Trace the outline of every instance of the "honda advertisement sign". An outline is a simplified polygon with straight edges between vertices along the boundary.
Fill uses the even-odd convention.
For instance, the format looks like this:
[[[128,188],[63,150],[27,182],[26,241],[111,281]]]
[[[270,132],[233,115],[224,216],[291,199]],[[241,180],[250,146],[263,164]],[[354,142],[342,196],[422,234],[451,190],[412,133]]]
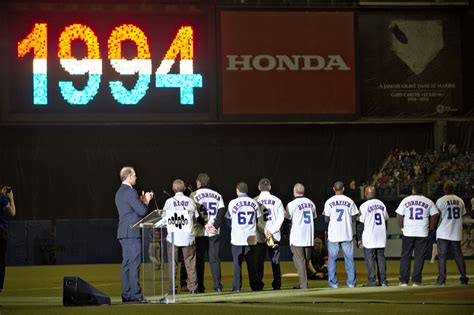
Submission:
[[[280,116],[310,117],[348,115],[356,114],[355,60],[354,53],[354,15],[350,12],[300,12],[244,11],[220,11],[220,27],[221,113],[224,117],[249,116],[258,116],[262,118]]]

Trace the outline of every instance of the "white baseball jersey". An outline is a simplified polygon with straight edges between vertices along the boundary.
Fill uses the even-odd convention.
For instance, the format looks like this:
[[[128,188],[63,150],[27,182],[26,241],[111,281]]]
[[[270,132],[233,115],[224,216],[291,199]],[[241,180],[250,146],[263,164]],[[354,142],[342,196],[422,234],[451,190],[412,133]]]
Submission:
[[[195,202],[199,205],[203,205],[205,209],[206,213],[208,217],[208,224],[214,224],[218,209],[225,208],[224,202],[222,196],[214,190],[207,188],[200,188],[194,193],[193,198]],[[204,228],[199,224],[196,236],[211,236],[218,235],[220,229],[218,229],[217,234],[210,233]]]
[[[194,221],[198,214],[194,201],[182,193],[178,192],[175,196],[166,200],[163,210],[166,210],[167,237],[167,241],[171,243],[171,233],[174,232],[174,242],[175,246],[189,246],[194,244],[195,238],[193,227]]]
[[[441,218],[440,223],[437,229],[436,234],[436,239],[442,239],[452,241],[462,241],[462,216],[466,214],[465,204],[462,199],[455,195],[445,195],[437,200],[436,205],[440,212]]]
[[[397,214],[404,216],[403,225],[403,235],[410,237],[427,237],[429,233],[429,217],[434,215],[439,212],[435,204],[429,199],[421,195],[411,195],[403,199],[396,211]]]
[[[353,200],[345,195],[334,195],[325,202],[323,214],[330,217],[328,228],[328,240],[332,242],[341,242],[352,241],[353,237],[352,220],[352,216],[357,215],[359,212]]]
[[[272,233],[274,239],[280,242],[281,238],[280,229],[285,217],[285,210],[282,203],[280,199],[267,191],[262,191],[256,199],[261,206],[262,213],[260,217],[263,223],[265,229]],[[257,231],[257,241],[261,243],[265,243],[265,237],[263,233]]]
[[[360,216],[358,220],[364,224],[364,230],[362,236],[362,241],[363,247],[371,249],[374,248],[385,248],[386,244],[386,221],[389,217],[386,207],[383,202],[377,199],[370,199],[363,203],[359,208],[360,212]]]
[[[226,217],[231,219],[231,244],[238,246],[254,245],[257,243],[256,230],[257,219],[260,215],[259,208],[259,204],[253,199],[242,193],[238,198],[231,200],[228,206],[228,212],[226,213]]]
[[[317,217],[315,204],[309,199],[305,197],[297,197],[287,205],[287,216],[292,222],[290,233],[290,245],[302,247],[313,246],[314,244],[314,219]]]

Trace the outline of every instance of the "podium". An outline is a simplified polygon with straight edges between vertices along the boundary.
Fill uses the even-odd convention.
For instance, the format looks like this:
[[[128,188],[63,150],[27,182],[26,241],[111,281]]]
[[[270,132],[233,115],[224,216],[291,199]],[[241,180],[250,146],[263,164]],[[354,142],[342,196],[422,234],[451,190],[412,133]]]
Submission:
[[[155,227],[156,223],[163,219],[166,214],[164,210],[156,209],[132,226],[132,228],[140,228],[142,237],[142,246],[141,285],[144,302],[148,303],[167,304],[176,302],[176,291],[175,266],[172,262],[174,261],[174,257],[167,257],[167,247],[170,246],[174,247],[174,236],[172,231],[171,234],[172,243],[167,242],[166,237],[168,233],[166,225]],[[174,256],[174,250],[172,250],[172,256]]]

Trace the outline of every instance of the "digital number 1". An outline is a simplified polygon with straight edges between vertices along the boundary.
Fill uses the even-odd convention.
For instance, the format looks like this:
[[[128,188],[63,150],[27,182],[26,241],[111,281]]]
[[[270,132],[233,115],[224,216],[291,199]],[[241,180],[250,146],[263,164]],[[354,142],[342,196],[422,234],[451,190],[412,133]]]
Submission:
[[[17,54],[19,58],[23,57],[33,49],[33,96],[33,105],[45,105],[48,103],[47,84],[47,24],[43,23],[36,23],[32,31],[28,34],[26,38],[19,42],[17,46]]]

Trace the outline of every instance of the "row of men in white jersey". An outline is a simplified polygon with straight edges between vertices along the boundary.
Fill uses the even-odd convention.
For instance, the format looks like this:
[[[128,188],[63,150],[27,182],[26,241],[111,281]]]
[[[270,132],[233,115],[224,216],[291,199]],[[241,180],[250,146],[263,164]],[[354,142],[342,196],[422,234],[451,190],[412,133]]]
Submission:
[[[422,284],[422,273],[425,255],[429,246],[429,231],[436,231],[439,256],[437,285],[444,285],[446,281],[446,261],[449,247],[451,248],[459,271],[461,284],[467,284],[468,280],[464,258],[461,251],[462,229],[462,216],[466,214],[466,210],[463,200],[454,194],[454,185],[453,181],[447,181],[444,186],[445,195],[437,200],[436,205],[429,199],[422,195],[422,183],[415,183],[412,188],[412,194],[402,200],[396,210],[398,222],[402,232],[402,249],[400,261],[400,286],[407,286],[410,280],[411,258],[413,253],[414,259],[414,269],[411,278],[413,286],[418,286]],[[359,207],[359,211],[351,199],[343,195],[344,187],[342,182],[336,182],[333,188],[335,195],[326,202],[323,214],[329,223],[328,230],[328,283],[330,288],[338,288],[335,265],[340,246],[343,249],[347,276],[347,287],[352,288],[356,286],[356,279],[353,255],[353,249],[352,222],[357,219],[360,223],[358,227],[358,247],[363,246],[365,259],[368,272],[368,281],[367,286],[387,286],[385,257],[384,252],[387,237],[386,232],[387,209],[383,202],[375,198],[375,188],[371,186],[366,187],[365,195],[368,200]],[[377,261],[380,277],[378,284],[375,275],[375,258]],[[437,226],[439,217],[442,218]]]
[[[260,195],[254,198],[248,196],[248,185],[243,182],[237,184],[236,191],[237,198],[230,201],[226,212],[222,195],[208,187],[210,182],[208,174],[199,174],[196,182],[198,189],[189,198],[183,195],[184,183],[180,180],[175,180],[172,187],[176,195],[166,201],[164,209],[167,213],[168,226],[176,223],[173,219],[178,214],[191,222],[199,216],[198,207],[207,215],[204,231],[196,232],[196,225],[189,224],[181,227],[174,237],[175,246],[184,248],[183,254],[188,276],[188,288],[195,293],[198,286],[198,278],[203,279],[203,268],[200,276],[195,277],[195,236],[206,236],[209,240],[209,259],[216,292],[222,291],[219,253],[219,227],[223,225],[224,215],[230,220],[231,230],[231,243],[234,267],[233,285],[232,290],[238,293],[241,289],[241,266],[244,258],[247,264],[251,290],[263,290],[263,267],[266,250],[272,259],[273,289],[280,289],[281,283],[280,258],[279,248],[273,245],[269,248],[265,243],[279,242],[281,238],[280,229],[285,218],[291,220],[291,228],[289,241],[295,266],[299,275],[299,284],[297,288],[307,288],[306,266],[309,261],[314,240],[314,221],[316,217],[316,206],[312,201],[304,196],[304,186],[298,182],[293,189],[294,200],[289,203],[285,209],[280,199],[270,193],[271,187],[270,180],[263,178],[259,183]],[[340,246],[344,253],[346,271],[348,275],[347,287],[356,287],[355,269],[353,255],[353,237],[352,224],[357,218],[361,223],[361,238],[367,265],[369,273],[368,286],[377,285],[374,274],[374,262],[376,257],[381,277],[379,285],[386,286],[385,259],[383,252],[386,244],[386,221],[388,217],[387,209],[381,201],[375,198],[375,189],[369,186],[366,190],[367,201],[360,206],[360,212],[353,200],[344,195],[344,186],[342,182],[335,182],[333,189],[336,194],[325,202],[323,214],[328,225],[328,286],[337,289],[336,262]],[[438,200],[438,206],[422,195],[419,185],[413,185],[413,195],[403,199],[396,211],[403,234],[400,270],[400,285],[407,285],[409,276],[411,255],[415,251],[415,267],[412,279],[415,286],[420,284],[424,256],[428,243],[429,222],[431,217],[431,228],[435,227],[439,209],[442,214],[440,226],[438,228],[438,242],[448,242],[439,253],[440,274],[437,284],[444,284],[446,277],[446,251],[451,246],[455,252],[455,258],[459,268],[462,283],[467,283],[464,260],[460,253],[461,225],[460,217],[466,213],[463,200],[451,193],[448,186],[447,195]],[[169,233],[167,241],[171,241]]]

